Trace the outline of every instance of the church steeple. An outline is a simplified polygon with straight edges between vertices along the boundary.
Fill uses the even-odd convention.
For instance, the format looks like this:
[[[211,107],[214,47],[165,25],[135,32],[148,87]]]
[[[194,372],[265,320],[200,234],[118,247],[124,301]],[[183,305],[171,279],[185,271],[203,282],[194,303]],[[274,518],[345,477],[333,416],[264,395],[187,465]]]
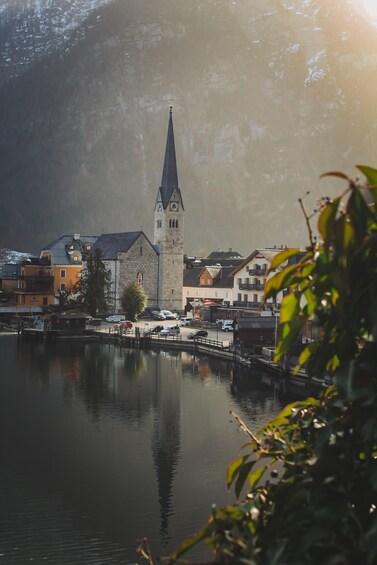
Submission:
[[[172,113],[172,106],[170,106],[168,129],[162,178],[161,185],[158,190],[155,208],[154,242],[159,252],[158,301],[159,308],[180,312],[182,308],[183,274],[183,236],[184,210],[181,191],[178,185],[178,179],[174,135]]]
[[[166,145],[164,163],[160,191],[163,207],[165,209],[170,201],[175,189],[179,195],[182,202],[178,181],[177,165],[176,160],[175,146],[172,113],[172,106],[170,106],[169,113],[169,119]]]

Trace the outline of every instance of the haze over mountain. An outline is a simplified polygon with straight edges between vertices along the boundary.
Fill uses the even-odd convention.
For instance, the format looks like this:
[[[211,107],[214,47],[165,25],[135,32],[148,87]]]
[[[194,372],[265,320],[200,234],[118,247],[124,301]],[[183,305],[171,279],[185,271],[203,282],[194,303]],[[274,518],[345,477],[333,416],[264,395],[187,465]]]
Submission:
[[[376,165],[376,104],[377,32],[370,22],[353,10],[353,3],[324,0],[96,0],[6,0],[0,8],[0,102],[2,110],[0,149],[0,246],[38,252],[41,247],[66,233],[94,234],[142,229],[152,239],[154,202],[161,179],[169,106],[172,100],[179,179],[185,205],[185,252],[191,253],[231,247],[246,254],[259,246],[307,244],[308,237],[297,199],[310,190],[306,203],[310,211],[320,196],[337,194],[343,187],[339,180],[319,181],[319,174],[338,168],[354,176],[356,163]]]

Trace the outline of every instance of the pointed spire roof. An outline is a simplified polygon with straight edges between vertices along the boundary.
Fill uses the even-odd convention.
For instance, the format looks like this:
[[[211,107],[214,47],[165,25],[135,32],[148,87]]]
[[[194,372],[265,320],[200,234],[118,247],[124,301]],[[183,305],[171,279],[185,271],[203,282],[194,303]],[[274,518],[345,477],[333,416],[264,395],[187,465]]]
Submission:
[[[172,106],[170,106],[169,113],[169,119],[167,136],[165,156],[160,190],[164,209],[170,200],[172,194],[175,188],[180,193],[178,182],[178,177],[176,159],[174,135],[172,113]]]

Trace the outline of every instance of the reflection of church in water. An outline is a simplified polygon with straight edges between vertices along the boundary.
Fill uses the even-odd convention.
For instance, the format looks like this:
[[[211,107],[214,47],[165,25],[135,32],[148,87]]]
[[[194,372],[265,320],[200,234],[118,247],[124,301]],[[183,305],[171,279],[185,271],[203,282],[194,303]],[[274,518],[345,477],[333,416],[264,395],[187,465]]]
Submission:
[[[165,548],[169,541],[169,521],[173,513],[174,481],[180,457],[181,443],[181,386],[182,362],[180,353],[157,351],[146,355],[141,351],[128,351],[122,350],[112,357],[113,363],[116,356],[123,357],[123,369],[118,372],[117,382],[115,392],[117,409],[124,417],[126,421],[151,422],[147,424],[150,441],[150,451],[156,479],[157,499],[159,510],[159,533],[161,548]]]
[[[153,393],[153,405],[155,413],[153,428],[152,447],[152,452],[157,478],[159,503],[160,507],[160,532],[162,545],[166,546],[169,539],[169,518],[172,513],[173,483],[179,459],[181,438],[180,431],[180,380],[177,375],[181,374],[181,361],[179,356],[164,355],[163,351],[156,357],[155,368],[155,385]],[[176,369],[179,363],[179,370]]]

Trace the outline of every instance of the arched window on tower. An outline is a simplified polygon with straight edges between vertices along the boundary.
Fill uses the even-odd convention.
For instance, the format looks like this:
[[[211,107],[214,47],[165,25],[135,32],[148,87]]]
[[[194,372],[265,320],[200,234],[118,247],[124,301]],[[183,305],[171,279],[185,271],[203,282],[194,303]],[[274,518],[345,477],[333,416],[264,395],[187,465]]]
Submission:
[[[136,277],[136,281],[139,286],[143,287],[143,274],[142,272],[138,272]]]

